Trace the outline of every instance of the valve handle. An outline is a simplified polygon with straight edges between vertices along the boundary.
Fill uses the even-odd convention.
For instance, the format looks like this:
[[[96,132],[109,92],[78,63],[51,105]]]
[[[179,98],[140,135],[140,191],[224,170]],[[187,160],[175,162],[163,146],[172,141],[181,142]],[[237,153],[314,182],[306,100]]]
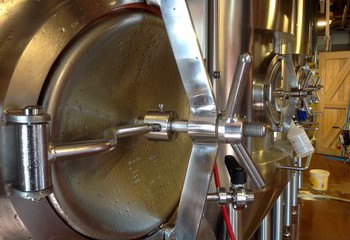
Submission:
[[[245,53],[240,56],[236,66],[236,69],[232,85],[231,86],[229,98],[227,103],[225,112],[223,116],[223,120],[233,121],[240,105],[242,101],[244,89],[246,86],[247,81],[246,81],[252,61],[252,57],[249,53]],[[256,166],[248,151],[245,146],[241,143],[235,143],[235,144],[231,142],[231,145],[239,160],[239,161],[248,173],[254,184],[260,189],[265,188],[265,183],[263,178]]]
[[[230,155],[226,155],[225,158],[225,164],[231,179],[231,183],[234,185],[241,185],[246,184],[247,180],[246,177],[246,173],[245,171],[240,165],[234,157],[235,156]]]
[[[247,172],[250,177],[252,181],[256,186],[257,188],[262,189],[266,186],[265,182],[249,153],[245,146],[243,144],[239,143],[240,144],[231,144],[232,147],[240,163]]]
[[[249,53],[245,53],[241,55],[240,56],[237,63],[235,73],[231,87],[229,96],[225,111],[223,118],[226,119],[232,119],[237,112],[243,98],[244,89],[246,88],[247,82],[247,77],[249,73],[249,70],[253,60],[252,56]]]

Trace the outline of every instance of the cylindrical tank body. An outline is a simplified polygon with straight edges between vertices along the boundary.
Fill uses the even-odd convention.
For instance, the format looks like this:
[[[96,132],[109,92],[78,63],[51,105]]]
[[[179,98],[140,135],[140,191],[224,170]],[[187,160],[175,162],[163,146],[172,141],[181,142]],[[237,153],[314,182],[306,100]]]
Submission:
[[[260,1],[212,1],[217,3],[217,15],[211,14],[211,25],[214,26],[209,32],[213,35],[210,39],[212,39],[209,50],[209,73],[219,72],[219,77],[213,77],[213,84],[219,110],[225,109],[238,57],[243,53],[248,52],[252,53],[254,61],[245,91],[244,100],[240,107],[239,113],[245,116],[248,121],[256,120],[267,122],[265,117],[256,119],[253,108],[253,81],[255,78],[254,74],[258,74],[260,78],[267,69],[268,65],[260,66],[267,53],[271,53],[276,49],[272,48],[277,45],[274,40],[274,36],[264,38],[264,34],[261,38],[264,40],[260,43],[260,39],[256,39],[257,34],[254,34],[255,22],[261,23],[263,25],[256,27],[258,33],[260,29],[267,28],[263,24],[272,21],[269,27],[270,32],[277,28],[287,36],[292,36],[294,25],[292,22],[294,12],[293,3],[274,1],[278,5],[270,6],[270,12],[274,16],[272,20],[260,20],[269,16],[266,12],[266,3],[260,8]],[[241,214],[240,225],[241,229],[235,229],[242,232],[236,234],[245,239],[249,239],[254,233],[267,212],[271,209],[272,205],[276,199],[281,193],[289,177],[288,171],[280,171],[276,169],[277,163],[288,163],[291,158],[291,149],[289,143],[282,141],[274,142],[273,132],[268,132],[266,137],[262,139],[254,138],[245,140],[251,152],[253,158],[264,178],[266,185],[265,190],[254,192],[255,199]],[[227,145],[221,144],[217,160],[223,187],[224,186],[228,188],[230,184],[226,168],[223,163],[224,156],[228,154],[232,154],[231,146]],[[248,176],[248,182],[249,188],[254,190],[255,186],[250,181]],[[258,94],[264,95],[264,89],[263,82],[261,82],[262,86]],[[287,16],[291,19],[285,19],[285,22],[281,22],[280,16]],[[266,111],[262,104],[262,111]],[[289,43],[289,38],[284,41]],[[257,68],[262,72],[256,72]]]
[[[290,81],[286,78],[285,71],[283,56],[279,54],[293,54],[295,67],[304,64],[305,60],[305,56],[312,54],[314,50],[314,30],[315,32],[314,21],[315,1],[311,0],[278,1],[274,0],[266,0],[260,1],[256,0],[253,5],[254,7],[254,49],[253,92],[253,119],[257,121],[267,121],[275,131],[280,131],[282,122],[282,108],[288,104],[276,98],[268,98],[265,96],[272,96],[271,92],[278,88],[283,88],[286,81]],[[271,133],[262,141],[258,139],[253,139],[253,150],[259,151],[273,146],[275,139],[286,138],[286,132],[278,133]],[[274,233],[275,237],[281,238],[282,225],[280,224],[281,220],[276,218],[277,214],[274,218]],[[291,179],[291,172],[289,172],[284,179],[282,185],[283,186]],[[281,193],[283,188],[271,199],[275,200]],[[275,211],[281,207],[277,204]],[[291,157],[288,164],[292,164],[292,159]],[[269,90],[265,93],[263,89]]]
[[[0,88],[1,118],[4,111],[32,105],[44,105],[44,111],[52,114],[50,143],[63,143],[99,139],[106,127],[132,124],[139,115],[164,103],[168,110],[174,110],[184,119],[188,118],[188,105],[159,10],[140,0],[110,1],[53,0],[49,1],[4,1],[0,3],[0,66]],[[72,159],[50,163],[54,193],[38,201],[27,200],[12,194],[12,184],[16,179],[14,165],[6,160],[9,148],[9,139],[15,139],[8,136],[5,125],[0,126],[0,238],[17,239],[116,239],[137,238],[158,230],[158,226],[170,220],[179,200],[191,148],[190,139],[185,135],[179,136],[174,143],[179,149],[175,155],[173,144],[160,144],[136,137],[118,141],[119,148],[114,152],[95,157]],[[23,190],[38,190],[37,186],[30,185]],[[33,125],[29,128],[38,132],[37,126]],[[29,178],[22,181],[29,184],[33,179]],[[38,182],[42,188],[51,185]],[[44,158],[49,153],[41,152]],[[23,144],[30,143],[23,138]]]
[[[160,105],[165,106],[166,110],[176,110],[182,120],[188,118],[188,105],[158,9],[151,8],[142,0],[113,1],[109,0],[51,0],[47,1],[2,1],[0,11],[0,95],[1,111],[31,105],[43,104],[53,117],[52,137],[50,141],[61,143],[100,137],[99,133],[107,127],[123,124],[132,124],[139,115]],[[52,173],[55,194],[38,202],[31,202],[10,194],[13,169],[8,167],[4,126],[0,126],[0,159],[1,176],[0,187],[0,236],[4,238],[65,239],[114,239],[137,238],[152,234],[171,219],[179,199],[192,141],[180,134],[174,145],[151,142],[136,137],[131,140],[121,141],[115,151],[99,157],[54,163]],[[295,1],[223,0],[199,1],[202,7],[197,16],[207,19],[206,11],[213,12],[211,19],[212,29],[208,32],[203,21],[195,21],[197,30],[202,29],[200,40],[212,80],[219,110],[225,109],[238,57],[243,53],[248,52],[254,54],[254,65],[250,73],[244,99],[239,111],[248,121],[257,120],[266,122],[264,102],[259,101],[264,94],[265,73],[276,53],[293,52],[295,28],[294,22],[297,6]],[[282,141],[275,141],[274,133],[270,131],[264,139],[254,140],[247,138],[245,142],[266,183],[266,189],[255,192],[255,187],[248,179],[248,185],[255,193],[255,201],[239,214],[243,219],[238,219],[242,238],[249,239],[282,190],[289,177],[287,172],[275,169],[278,163],[287,164],[290,159],[291,149],[289,144]],[[229,188],[230,182],[223,160],[225,155],[232,154],[231,146],[222,144],[217,158],[223,187]],[[206,215],[210,224],[219,222],[217,204],[207,204],[214,213],[208,210]],[[209,49],[205,49],[207,32],[213,34]],[[294,53],[305,52],[301,45]],[[197,0],[191,0],[188,5],[195,6]],[[274,76],[278,78],[280,74],[278,68]]]

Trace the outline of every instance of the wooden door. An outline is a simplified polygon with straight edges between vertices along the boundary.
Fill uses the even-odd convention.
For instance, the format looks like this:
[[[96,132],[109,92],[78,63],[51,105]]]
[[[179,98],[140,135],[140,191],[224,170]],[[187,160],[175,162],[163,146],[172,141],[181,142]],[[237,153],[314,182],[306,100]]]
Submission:
[[[322,85],[325,87],[321,90],[320,101],[318,105],[318,110],[322,112],[322,116],[318,116],[319,129],[316,135],[316,152],[319,153],[340,156],[340,150],[336,150],[336,144],[338,141],[339,130],[332,127],[343,127],[345,123],[346,117],[347,107],[350,95],[350,51],[344,51],[342,52],[323,52],[319,54],[319,73],[323,80]]]

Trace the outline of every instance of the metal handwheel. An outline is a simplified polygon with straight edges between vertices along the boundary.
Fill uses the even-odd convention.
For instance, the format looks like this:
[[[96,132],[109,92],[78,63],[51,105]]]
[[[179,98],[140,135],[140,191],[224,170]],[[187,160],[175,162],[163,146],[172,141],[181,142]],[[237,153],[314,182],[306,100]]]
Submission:
[[[162,93],[162,81],[149,83],[145,80],[140,81],[141,70],[170,58],[166,51],[164,59],[153,59],[154,54],[170,47],[159,40],[164,38],[159,19],[151,14],[131,13],[125,10],[117,14],[107,15],[86,28],[67,48],[57,61],[50,74],[51,80],[42,97],[43,109],[51,115],[51,121],[41,107],[29,106],[22,110],[8,111],[5,117],[11,133],[20,132],[12,143],[19,143],[15,156],[21,156],[20,166],[24,166],[13,183],[14,192],[24,198],[37,199],[48,196],[52,205],[66,222],[78,231],[90,237],[105,239],[143,237],[165,222],[177,205],[178,196],[182,188],[175,226],[176,239],[196,239],[199,228],[213,168],[220,143],[230,143],[240,163],[245,169],[257,188],[264,188],[265,183],[243,142],[244,137],[264,137],[266,125],[259,123],[248,123],[238,117],[237,111],[243,97],[247,74],[253,58],[248,54],[241,54],[226,108],[222,113],[217,109],[210,82],[191,21],[185,0],[171,1],[147,1],[160,8],[172,49],[189,105],[183,102],[183,93],[178,84],[166,82],[166,87],[170,88],[173,96]],[[167,158],[166,169],[158,169],[156,154],[149,151],[170,152],[171,146],[156,141],[176,141],[179,156]],[[119,71],[124,77],[135,81],[114,80],[113,69],[106,69],[98,60],[106,57],[109,63],[115,62],[116,68],[125,69],[124,63],[137,70],[132,73]],[[192,149],[187,168],[177,169],[179,159],[187,158],[187,151],[191,145],[185,136],[176,137],[176,132],[187,132],[192,142]],[[128,44],[139,39],[140,30],[150,37],[149,45],[133,49]],[[148,74],[160,74],[165,80],[167,75],[178,75],[172,68]],[[175,189],[157,184],[158,179],[167,182],[175,182]],[[149,96],[141,94],[146,88],[158,96],[147,100]],[[143,57],[136,62],[130,61],[129,56],[141,53]],[[121,63],[110,51],[115,51],[121,54],[126,51]],[[188,120],[177,119],[177,115],[187,118],[186,107],[190,108]],[[151,175],[150,180],[143,184],[143,175]],[[141,156],[148,156],[154,167],[144,160]],[[146,108],[161,104],[160,110]],[[147,201],[143,201],[148,190],[152,188],[152,194],[147,194]],[[29,138],[35,138],[37,144],[31,145]],[[125,106],[136,106],[129,113]],[[122,96],[126,92],[133,92],[133,96]],[[134,137],[145,133],[146,138]],[[141,226],[136,229],[129,222]],[[50,131],[46,129],[50,122],[52,127]],[[173,103],[168,99],[180,99]],[[154,205],[165,201],[165,205]],[[52,181],[50,174],[52,161]],[[127,161],[118,161],[126,157]],[[135,99],[136,95],[144,97]],[[52,136],[49,142],[49,131]],[[111,184],[116,184],[111,190]],[[93,156],[98,153],[106,154]]]

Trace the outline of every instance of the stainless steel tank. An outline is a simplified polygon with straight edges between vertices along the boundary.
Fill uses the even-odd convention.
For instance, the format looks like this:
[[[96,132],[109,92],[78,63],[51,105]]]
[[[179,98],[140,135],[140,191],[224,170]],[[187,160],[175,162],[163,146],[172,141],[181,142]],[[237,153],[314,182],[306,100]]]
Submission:
[[[278,30],[282,32],[291,39],[294,30],[293,17],[293,2],[270,1],[269,3],[258,1],[217,1],[217,35],[212,42],[211,48],[214,49],[209,57],[212,71],[220,71],[220,77],[213,79],[214,88],[220,109],[224,110],[227,103],[230,88],[234,76],[235,66],[239,55],[245,52],[253,53],[254,62],[245,92],[243,102],[239,112],[250,120],[262,121],[272,125],[267,116],[267,111],[269,107],[264,100],[267,82],[270,77],[280,79],[283,73],[280,65],[275,71],[273,67],[268,70],[269,65],[272,60],[275,49],[281,47],[282,43],[276,43],[273,38],[273,31]],[[278,164],[291,164],[292,150],[288,142],[284,139],[273,137],[276,129],[268,132],[264,139],[247,139],[247,143],[250,147],[252,156],[266,183],[266,187],[262,190],[257,189],[250,181],[248,176],[248,188],[253,190],[255,199],[245,210],[233,213],[238,215],[236,224],[241,227],[236,228],[238,239],[249,239],[255,232],[263,218],[267,214],[282,191],[290,176],[288,171],[276,169]],[[234,154],[229,145],[221,145],[217,160],[223,185],[229,188],[230,184],[226,168],[223,162],[225,155]],[[259,35],[260,29],[270,32],[272,37],[265,38],[263,34]],[[280,15],[284,16],[286,23],[280,21]],[[276,4],[267,9],[272,2]],[[265,43],[260,39],[266,39]],[[286,38],[285,43],[289,43]]]
[[[223,186],[230,189],[229,175],[222,159],[227,155],[234,155],[243,166],[257,170],[248,177],[248,189],[254,193],[254,202],[239,213],[239,239],[249,239],[281,193],[291,176],[288,171],[279,169],[277,165],[290,165],[292,158],[292,148],[285,138],[294,108],[282,113],[281,109],[294,103],[280,101],[275,97],[265,98],[276,87],[286,88],[290,70],[280,54],[307,52],[295,43],[296,25],[296,6],[307,5],[307,1],[278,1],[214,0],[210,1],[192,0],[187,2],[192,9],[192,17],[202,49],[197,49],[196,40],[190,23],[179,30],[180,22],[191,23],[186,18],[184,1],[158,1],[126,0],[122,1],[102,0],[62,0],[39,1],[3,1],[0,5],[0,108],[2,115],[0,150],[0,237],[22,239],[135,239],[140,238],[157,239],[172,238],[177,213],[178,226],[177,236],[204,239],[213,239],[221,234],[216,225],[221,222],[216,203],[206,202],[206,211],[202,221],[202,212],[215,158],[218,164]],[[43,122],[50,123],[49,155],[58,155],[55,146],[106,138],[105,130],[121,126],[135,126],[141,122],[148,123],[158,116],[162,117],[155,128],[171,126],[181,132],[168,137],[169,132],[161,132],[170,142],[150,140],[138,135],[115,140],[112,151],[99,155],[59,158],[51,161],[51,175],[44,179],[53,186],[39,193],[49,195],[36,202],[37,193],[26,195],[15,190],[19,180],[15,175],[24,171],[17,169],[16,135],[14,129]],[[235,70],[242,53],[253,53],[253,66],[249,71],[242,102],[235,106],[240,116],[245,116],[245,122],[258,121],[269,125],[266,137],[259,139],[245,137],[239,132],[239,139],[232,143],[225,133],[224,112],[228,105],[231,86],[239,85]],[[32,107],[27,108],[26,122],[8,120],[11,110],[39,104],[51,118],[34,122],[28,120],[37,118]],[[180,44],[182,39],[189,40],[193,45]],[[183,28],[193,35],[181,36]],[[243,149],[245,154],[250,162],[239,156]],[[235,122],[242,130],[244,121]],[[203,67],[205,58],[208,72]],[[205,82],[210,75],[212,83]],[[182,228],[193,232],[183,233]],[[25,163],[23,169],[31,169]]]
[[[100,138],[105,129],[111,126],[133,124],[140,115],[151,109],[158,109],[158,104],[164,104],[165,108],[174,110],[185,120],[188,116],[188,105],[164,26],[158,10],[138,1],[6,1],[0,4],[1,28],[0,64],[1,68],[1,111],[31,105],[43,105],[45,111],[51,115],[51,142],[56,144]],[[135,137],[119,141],[116,150],[101,156],[56,161],[52,165],[52,178],[54,194],[37,202],[24,200],[11,193],[11,174],[5,165],[7,148],[4,137],[1,142],[2,179],[1,183],[0,234],[2,238],[15,239],[81,239],[87,237],[99,239],[115,239],[138,238],[154,232],[170,219],[178,204],[191,147],[188,137],[180,135],[173,143],[152,142],[143,138]],[[174,155],[174,145],[178,149]],[[5,131],[2,125],[2,136]]]

